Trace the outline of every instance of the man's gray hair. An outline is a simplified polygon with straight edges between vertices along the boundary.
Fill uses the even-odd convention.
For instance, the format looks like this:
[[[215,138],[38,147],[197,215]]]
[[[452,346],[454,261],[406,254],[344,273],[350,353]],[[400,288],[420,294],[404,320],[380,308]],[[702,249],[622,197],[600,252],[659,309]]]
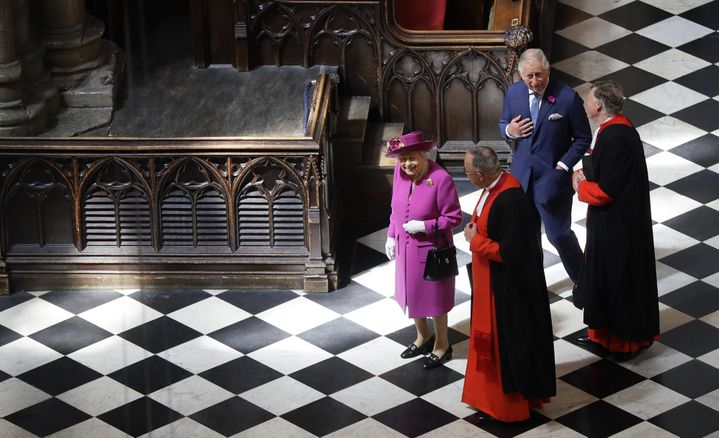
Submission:
[[[592,83],[591,85],[594,97],[602,103],[604,112],[610,115],[615,115],[621,113],[623,109],[624,101],[623,89],[617,82],[610,80],[604,80]]]
[[[486,146],[478,146],[478,147],[469,151],[472,157],[472,162],[473,170],[478,171],[486,175],[494,175],[500,170],[500,166],[498,156],[493,148]]]
[[[550,67],[549,61],[542,50],[537,48],[531,48],[524,51],[521,55],[518,62],[518,69],[522,74],[523,67],[525,63],[531,60],[538,61],[542,66],[544,70],[548,70]]]

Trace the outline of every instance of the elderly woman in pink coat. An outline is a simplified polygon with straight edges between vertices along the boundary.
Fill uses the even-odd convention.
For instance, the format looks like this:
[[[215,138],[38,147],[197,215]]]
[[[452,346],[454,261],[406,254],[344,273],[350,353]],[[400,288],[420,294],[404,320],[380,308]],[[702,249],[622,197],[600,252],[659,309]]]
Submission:
[[[438,227],[440,245],[452,244],[452,229],[460,224],[462,218],[458,196],[453,179],[442,167],[427,158],[427,152],[435,146],[432,141],[424,141],[422,132],[416,131],[388,141],[387,156],[399,157],[394,173],[390,221],[385,251],[390,260],[396,259],[395,299],[409,317],[414,318],[417,335],[415,341],[400,354],[403,359],[431,353],[423,362],[423,368],[428,369],[434,368],[451,359],[453,349],[449,344],[447,332],[447,314],[454,306],[455,277],[437,281],[426,281],[423,277],[427,252],[433,248],[435,223]],[[435,336],[431,336],[427,318],[432,317]]]

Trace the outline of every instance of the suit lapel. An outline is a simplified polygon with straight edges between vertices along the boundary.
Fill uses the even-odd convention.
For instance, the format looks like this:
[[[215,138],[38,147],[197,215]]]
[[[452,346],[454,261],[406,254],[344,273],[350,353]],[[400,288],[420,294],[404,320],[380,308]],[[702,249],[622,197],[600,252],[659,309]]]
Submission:
[[[550,78],[549,83],[542,98],[541,104],[537,118],[536,127],[535,125],[534,130],[535,136],[539,129],[547,118],[550,113],[554,103],[547,99],[551,95],[555,101],[556,97],[553,92],[553,83]]]

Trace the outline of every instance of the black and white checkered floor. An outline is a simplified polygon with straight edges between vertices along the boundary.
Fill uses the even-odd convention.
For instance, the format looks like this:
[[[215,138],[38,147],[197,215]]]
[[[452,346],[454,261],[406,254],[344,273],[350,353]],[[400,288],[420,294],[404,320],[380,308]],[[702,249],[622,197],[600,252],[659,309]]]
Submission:
[[[616,363],[605,359],[602,352],[572,343],[584,329],[580,313],[568,299],[571,285],[552,247],[545,242],[545,266],[550,289],[557,365],[557,397],[525,423],[474,425],[470,408],[460,402],[467,345],[469,294],[466,274],[457,279],[457,304],[449,316],[455,359],[437,370],[422,371],[419,360],[403,361],[398,355],[413,338],[413,328],[392,299],[393,267],[383,256],[384,229],[359,239],[355,245],[356,265],[363,267],[348,287],[330,294],[306,295],[292,291],[261,292],[200,290],[166,293],[138,290],[18,293],[0,298],[0,437],[122,437],[126,436],[179,437],[249,436],[268,437],[343,436],[585,436],[719,436],[719,32],[719,0],[560,0],[553,54],[554,75],[583,92],[591,80],[607,77],[622,82],[629,98],[626,111],[644,139],[650,176],[661,312],[662,340],[630,362]],[[463,211],[471,212],[478,195],[467,181],[458,181]],[[582,241],[585,206],[575,203],[575,230]]]

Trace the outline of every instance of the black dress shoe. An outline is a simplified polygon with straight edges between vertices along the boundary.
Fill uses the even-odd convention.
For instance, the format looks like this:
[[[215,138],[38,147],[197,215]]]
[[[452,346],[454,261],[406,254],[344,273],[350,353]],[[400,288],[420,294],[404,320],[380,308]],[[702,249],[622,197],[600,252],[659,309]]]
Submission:
[[[419,347],[413,343],[409,346],[402,352],[400,356],[405,359],[415,357],[419,355],[423,355],[431,352],[434,344],[434,337],[431,337],[430,339]]]
[[[423,369],[430,369],[435,368],[448,361],[452,358],[452,346],[450,346],[441,358],[436,355],[432,354],[425,359],[423,363]]]
[[[477,424],[484,424],[494,420],[490,415],[482,411],[478,410],[474,415],[474,419]]]
[[[587,336],[580,336],[576,338],[576,342],[580,344],[587,345],[593,345],[597,344],[593,341]]]

